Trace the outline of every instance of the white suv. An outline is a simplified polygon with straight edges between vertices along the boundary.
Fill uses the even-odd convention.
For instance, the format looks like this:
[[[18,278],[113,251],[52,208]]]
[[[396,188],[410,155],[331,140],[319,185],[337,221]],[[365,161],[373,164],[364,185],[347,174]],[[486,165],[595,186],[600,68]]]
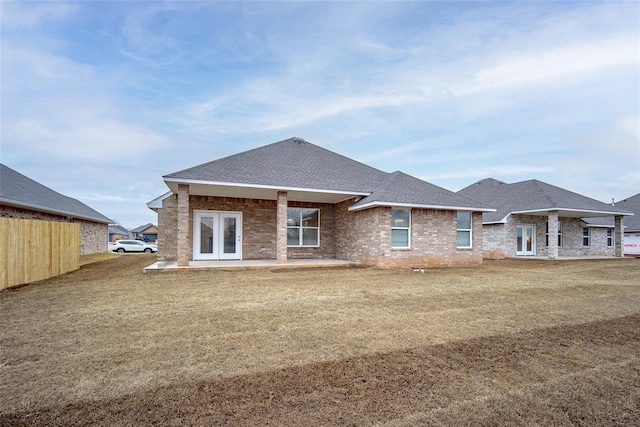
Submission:
[[[139,240],[118,240],[110,249],[115,252],[140,252],[153,253],[157,252],[157,246],[151,245]]]

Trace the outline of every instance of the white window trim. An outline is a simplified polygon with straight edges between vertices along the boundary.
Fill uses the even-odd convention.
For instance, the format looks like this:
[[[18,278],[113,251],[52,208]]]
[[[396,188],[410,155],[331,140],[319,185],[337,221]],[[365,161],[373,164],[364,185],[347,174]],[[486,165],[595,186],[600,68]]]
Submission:
[[[607,229],[606,238],[606,243],[608,248],[614,247],[615,245],[615,233],[613,229],[609,228]],[[611,244],[608,243],[611,242]]]
[[[393,219],[393,209],[400,210],[409,210],[409,227],[395,227],[391,223],[391,230],[393,235],[393,230],[407,230],[408,239],[407,240],[407,246],[393,246],[392,236],[391,239],[391,248],[395,250],[395,249],[402,250],[411,249],[411,237],[412,215],[412,209],[404,207],[392,207],[391,214],[391,218]]]
[[[456,214],[456,245],[458,249],[468,249],[473,248],[473,214],[472,212],[464,211],[457,211]],[[468,213],[470,217],[470,228],[468,229],[458,228],[458,223],[457,219],[458,213]],[[469,246],[457,246],[457,236],[459,231],[468,231],[469,233]]]
[[[582,242],[582,246],[583,248],[587,248],[591,247],[591,229],[588,227],[583,227]],[[588,243],[586,246],[584,243],[586,237]],[[585,235],[584,233],[585,229],[587,230],[587,234]]]
[[[296,248],[309,248],[320,247],[320,208],[294,207],[287,207],[287,209],[300,209],[301,216],[302,214],[302,210],[306,209],[307,210],[314,210],[318,212],[318,227],[304,227],[302,224],[302,217],[300,219],[300,226],[287,226],[287,230],[290,229],[299,229],[299,245],[289,245],[287,242],[287,247]],[[317,229],[318,233],[318,245],[302,245],[303,239],[303,229]]]

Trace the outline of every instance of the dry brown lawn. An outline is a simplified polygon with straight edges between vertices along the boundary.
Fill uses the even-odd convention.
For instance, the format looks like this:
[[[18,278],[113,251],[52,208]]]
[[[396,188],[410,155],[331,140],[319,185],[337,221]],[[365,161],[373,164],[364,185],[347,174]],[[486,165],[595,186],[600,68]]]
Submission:
[[[143,274],[142,269],[156,258],[148,255],[125,255],[84,265],[79,271],[13,290],[0,292],[0,425],[369,425],[392,426],[437,425],[574,425],[579,426],[640,425],[640,259],[592,261],[487,261],[481,268],[428,270],[324,269],[228,272],[222,271]]]

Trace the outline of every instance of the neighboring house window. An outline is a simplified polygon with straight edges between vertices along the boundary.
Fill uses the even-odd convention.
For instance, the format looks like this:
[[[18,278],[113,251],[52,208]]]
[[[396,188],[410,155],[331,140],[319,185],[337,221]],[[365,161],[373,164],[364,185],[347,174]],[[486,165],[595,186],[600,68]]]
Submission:
[[[471,212],[457,212],[457,248],[470,248],[472,245],[472,217]]]
[[[557,237],[558,241],[558,247],[562,247],[562,221],[558,221],[558,233]],[[547,220],[546,225],[546,233],[545,238],[547,248],[549,245],[549,224]]]
[[[319,246],[319,209],[287,208],[287,246],[298,246],[315,247]]]
[[[589,247],[590,245],[590,231],[589,227],[583,227],[583,236],[582,241],[583,247]]]
[[[411,213],[410,209],[400,209],[392,208],[391,228],[392,232],[391,241],[392,248],[406,248],[410,247],[410,221]]]
[[[611,228],[607,229],[607,247],[613,247],[614,243],[614,236],[613,229],[609,229]]]

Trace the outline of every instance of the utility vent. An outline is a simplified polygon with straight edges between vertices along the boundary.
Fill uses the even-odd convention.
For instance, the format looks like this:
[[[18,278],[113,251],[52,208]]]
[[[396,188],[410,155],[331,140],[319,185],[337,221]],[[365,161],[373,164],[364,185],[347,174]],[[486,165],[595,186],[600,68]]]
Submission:
[[[302,145],[303,144],[307,143],[306,142],[303,138],[297,137],[295,137],[293,138],[294,142],[295,142]]]

